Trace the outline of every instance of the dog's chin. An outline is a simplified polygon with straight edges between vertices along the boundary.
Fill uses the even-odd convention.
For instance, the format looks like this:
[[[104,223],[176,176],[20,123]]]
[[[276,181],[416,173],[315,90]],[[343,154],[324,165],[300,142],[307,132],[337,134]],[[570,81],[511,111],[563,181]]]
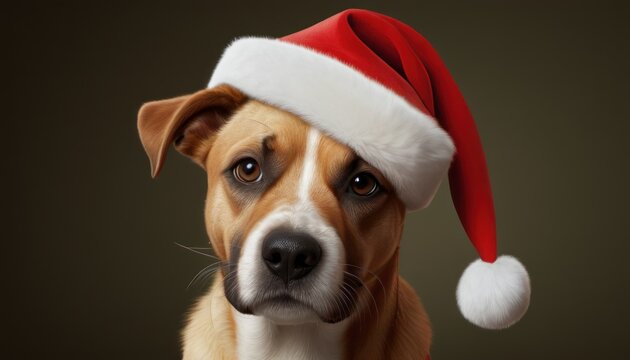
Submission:
[[[309,306],[291,298],[286,297],[276,299],[263,302],[254,308],[253,314],[262,316],[279,325],[296,325],[300,324],[322,322],[322,320],[316,312]]]

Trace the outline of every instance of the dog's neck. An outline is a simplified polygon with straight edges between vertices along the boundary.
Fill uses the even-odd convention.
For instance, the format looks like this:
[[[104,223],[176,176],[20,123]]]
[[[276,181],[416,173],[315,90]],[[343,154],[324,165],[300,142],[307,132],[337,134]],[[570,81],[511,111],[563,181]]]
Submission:
[[[371,274],[371,279],[366,282],[367,289],[372,295],[367,294],[356,314],[350,318],[335,324],[311,323],[296,325],[279,325],[261,316],[243,315],[232,309],[236,328],[238,359],[290,359],[321,360],[365,358],[388,358],[389,336],[397,321],[399,296],[398,256],[397,254],[376,274]]]

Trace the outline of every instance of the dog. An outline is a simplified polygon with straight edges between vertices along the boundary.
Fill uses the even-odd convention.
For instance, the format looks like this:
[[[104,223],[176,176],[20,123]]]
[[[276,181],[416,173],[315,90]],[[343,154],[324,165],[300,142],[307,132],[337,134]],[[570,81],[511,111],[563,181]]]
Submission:
[[[365,10],[348,9],[311,27],[279,39],[248,37],[234,41],[225,51],[213,73],[208,88],[180,97],[147,103],[140,108],[138,119],[139,136],[150,160],[153,177],[160,172],[170,145],[205,169],[207,176],[205,223],[210,242],[219,260],[213,285],[192,309],[183,333],[183,359],[428,359],[432,335],[427,314],[410,285],[398,275],[399,246],[406,212],[427,207],[448,172],[453,201],[463,227],[480,257],[465,269],[456,291],[459,308],[466,319],[482,328],[503,329],[517,322],[527,311],[531,294],[528,272],[515,257],[497,255],[494,209],[485,157],[472,115],[449,72],[429,42],[407,25],[391,17]]]
[[[155,172],[159,172],[170,145],[206,170],[208,189],[205,207],[205,223],[210,242],[220,262],[220,268],[208,293],[194,306],[183,333],[183,359],[426,359],[432,335],[426,312],[410,285],[398,275],[399,245],[405,217],[405,207],[386,178],[351,149],[313,127],[294,114],[249,98],[233,87],[222,85],[185,96],[144,104],[139,113],[139,131]]]

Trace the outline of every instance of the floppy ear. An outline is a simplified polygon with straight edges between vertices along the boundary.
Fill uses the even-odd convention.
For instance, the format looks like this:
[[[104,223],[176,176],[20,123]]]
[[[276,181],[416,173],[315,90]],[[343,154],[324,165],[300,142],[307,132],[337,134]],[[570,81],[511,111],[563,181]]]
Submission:
[[[152,177],[156,177],[159,173],[164,162],[170,144],[174,142],[177,150],[190,158],[203,167],[207,155],[216,133],[223,124],[227,121],[234,111],[247,101],[247,97],[239,91],[227,85],[220,85],[213,88],[201,90],[195,93],[170,99],[148,102],[141,107],[138,116],[138,129],[141,141],[150,160]]]

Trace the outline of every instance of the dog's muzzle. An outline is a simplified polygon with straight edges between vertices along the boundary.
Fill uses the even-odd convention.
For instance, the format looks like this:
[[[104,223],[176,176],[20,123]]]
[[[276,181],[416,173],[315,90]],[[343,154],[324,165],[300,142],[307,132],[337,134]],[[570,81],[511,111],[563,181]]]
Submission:
[[[233,247],[224,277],[225,296],[239,313],[263,316],[275,321],[294,324],[314,321],[337,322],[349,316],[353,311],[356,296],[360,282],[356,282],[358,277],[350,273],[345,267],[345,249],[337,232],[311,207],[301,204],[276,209],[257,223],[250,231],[243,244],[237,237],[232,243]]]

